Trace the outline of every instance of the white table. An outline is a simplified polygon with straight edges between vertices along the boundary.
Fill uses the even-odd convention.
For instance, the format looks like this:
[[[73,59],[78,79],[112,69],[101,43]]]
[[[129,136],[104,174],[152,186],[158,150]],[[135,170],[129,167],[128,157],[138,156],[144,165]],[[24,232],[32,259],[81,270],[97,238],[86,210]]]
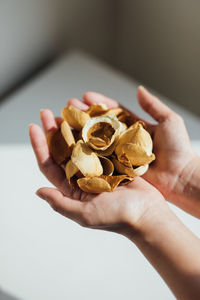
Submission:
[[[141,111],[136,103],[135,97],[137,84],[112,70],[102,64],[79,53],[75,53],[63,58],[14,95],[1,106],[0,113],[1,136],[0,155],[1,172],[0,176],[1,188],[0,215],[0,287],[19,298],[26,300],[61,300],[68,299],[72,300],[133,299],[155,299],[170,300],[174,298],[162,280],[134,245],[128,240],[121,236],[111,233],[83,228],[52,211],[45,202],[36,197],[34,193],[38,187],[50,185],[38,170],[32,151],[28,142],[27,127],[29,123],[38,121],[38,112],[40,108],[50,107],[57,115],[68,97],[79,97],[85,90],[93,90],[100,91],[117,98],[125,105],[134,109],[137,113]],[[172,104],[171,106],[184,116],[192,138],[198,139],[200,122],[190,114]],[[187,226],[200,237],[200,228],[199,221],[172,206],[172,208]],[[194,148],[200,153],[200,142],[193,141]]]

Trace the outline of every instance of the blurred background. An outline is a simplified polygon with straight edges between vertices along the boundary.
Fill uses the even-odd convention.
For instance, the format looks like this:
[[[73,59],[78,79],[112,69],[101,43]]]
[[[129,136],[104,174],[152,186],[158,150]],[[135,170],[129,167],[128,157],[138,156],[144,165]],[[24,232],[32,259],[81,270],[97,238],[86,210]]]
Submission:
[[[200,139],[199,135],[200,123],[200,55],[200,1],[172,0],[165,1],[147,0],[0,0],[0,171],[0,296],[0,300],[88,300],[155,299],[170,300],[175,299],[162,280],[136,247],[123,237],[112,233],[83,228],[52,211],[47,204],[36,197],[35,192],[39,187],[51,185],[39,170],[31,148],[28,133],[28,123],[40,123],[39,112],[41,108],[50,108],[57,116],[66,104],[66,100],[72,97],[81,98],[82,93],[88,90],[97,91],[114,98],[143,118],[150,119],[139,106],[136,99],[137,88],[140,83],[147,87],[175,111],[183,117],[195,151],[200,154]],[[199,236],[199,221],[170,204],[172,209],[186,225]]]
[[[200,56],[200,20],[199,16],[200,6],[200,1],[174,0],[165,1],[149,0],[83,0],[36,0],[32,1],[22,0],[0,0],[0,35],[1,39],[0,54],[0,97],[5,99],[7,94],[45,65],[67,50],[78,48],[93,55],[166,96],[172,100],[184,106],[196,114],[200,115]]]

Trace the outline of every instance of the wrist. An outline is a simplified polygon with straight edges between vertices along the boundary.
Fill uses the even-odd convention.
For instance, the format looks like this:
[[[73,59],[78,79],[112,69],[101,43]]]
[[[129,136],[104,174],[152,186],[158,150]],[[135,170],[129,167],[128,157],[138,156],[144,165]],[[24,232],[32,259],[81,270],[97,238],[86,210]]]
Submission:
[[[199,185],[200,179],[200,157],[196,154],[193,155],[193,156],[180,173],[173,191],[168,198],[169,201],[178,206],[184,210],[195,216],[199,218],[200,216],[199,200],[200,198],[200,189]]]
[[[136,243],[139,240],[144,240],[149,237],[156,232],[156,228],[157,229],[163,224],[168,222],[168,220],[173,214],[170,209],[167,203],[163,197],[159,192],[158,192],[153,195],[154,196],[153,200],[152,197],[148,197],[148,199],[146,202],[147,205],[144,208],[143,212],[136,222],[134,221],[132,222],[133,219],[130,218],[128,223],[127,230],[125,234],[125,236],[131,240]]]

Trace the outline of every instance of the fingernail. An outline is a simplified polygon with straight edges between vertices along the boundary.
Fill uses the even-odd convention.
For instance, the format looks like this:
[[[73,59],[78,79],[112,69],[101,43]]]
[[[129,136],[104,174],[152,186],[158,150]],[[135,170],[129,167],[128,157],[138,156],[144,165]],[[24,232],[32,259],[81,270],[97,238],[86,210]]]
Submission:
[[[44,196],[39,193],[39,191],[36,191],[35,194],[39,197],[44,200],[47,200]]]
[[[144,89],[144,86],[143,85],[139,85],[138,89]]]
[[[29,127],[35,124],[33,123],[31,123],[27,126]]]

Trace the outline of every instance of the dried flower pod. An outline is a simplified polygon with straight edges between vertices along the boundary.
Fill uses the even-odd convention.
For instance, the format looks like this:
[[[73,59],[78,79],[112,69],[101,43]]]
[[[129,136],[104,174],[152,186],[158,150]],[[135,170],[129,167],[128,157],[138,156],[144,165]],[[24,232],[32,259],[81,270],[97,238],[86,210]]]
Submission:
[[[91,116],[89,117],[94,117],[99,116],[107,112],[108,110],[108,109],[107,105],[103,103],[98,103],[100,104],[92,104],[86,112],[87,113]]]
[[[62,116],[65,121],[67,121],[70,126],[76,130],[78,130],[78,131],[82,129],[87,121],[90,117],[87,113],[82,111],[78,109],[73,106],[69,106],[62,109]]]
[[[78,183],[79,188],[85,192],[90,193],[98,193],[107,192],[111,192],[111,187],[109,183],[107,181],[100,177],[94,177],[88,178],[90,177],[85,177],[77,180],[77,185]]]
[[[82,136],[84,141],[92,148],[96,150],[101,150],[101,151],[105,150],[110,147],[115,140],[117,138],[118,138],[124,128],[124,127],[113,114],[108,116],[101,116],[89,119],[86,123],[82,131]]]
[[[55,129],[49,132],[46,137],[50,153],[56,163],[60,165],[61,164],[71,155],[71,147],[69,147],[64,138],[61,132],[61,131],[60,127],[59,129]]]
[[[104,173],[103,172],[103,168],[99,159],[96,153],[95,153],[81,140],[79,140],[75,145],[72,152],[71,159],[72,161],[84,176],[90,177],[95,176],[99,176]]]
[[[106,104],[102,103],[98,103],[100,104],[92,104],[86,112],[87,113],[91,116],[90,117],[104,116],[109,115],[113,115],[117,116],[124,111],[123,110],[122,108],[111,108],[109,109]]]
[[[117,116],[119,121],[126,124],[127,127],[129,127],[135,123],[136,122],[136,118],[132,114],[125,110],[124,110]]]
[[[120,115],[123,111],[123,109],[121,108],[111,108],[113,109],[109,109],[103,114],[104,116],[109,115],[114,115],[118,117],[118,115]]]
[[[61,131],[62,135],[64,138],[69,148],[70,147],[72,148],[75,143],[75,140],[73,134],[69,125],[67,122],[68,121],[63,121],[61,124]]]
[[[133,178],[126,175],[111,176],[107,176],[101,175],[103,176],[89,178],[87,177],[78,179],[77,181],[78,185],[84,192],[93,193],[112,192],[118,185],[124,181],[124,185],[125,184],[133,180]]]
[[[105,157],[101,156],[99,156],[99,158],[101,162],[101,164],[103,168],[103,175],[106,175],[111,176],[113,174],[114,170],[114,166],[111,160]]]
[[[65,169],[66,176],[68,181],[70,185],[72,184],[71,179],[74,175],[78,173],[79,170],[77,166],[73,163],[71,159],[67,162]]]
[[[120,162],[127,166],[129,166],[130,163],[135,166],[140,166],[148,164],[154,160],[155,156],[152,152],[153,145],[152,140],[150,135],[144,128],[144,123],[140,121],[138,121],[122,134],[119,139],[116,147],[115,152]]]
[[[113,156],[112,161],[113,163],[116,171],[120,174],[125,174],[131,177],[140,176],[142,176],[147,171],[149,166],[148,164],[143,166],[140,166],[135,168],[134,169],[132,165],[130,166],[126,166],[120,162],[115,158]]]
[[[98,155],[99,156],[104,156],[106,157],[111,156],[111,155],[114,151],[117,143],[118,137],[116,137],[115,141],[110,145],[112,146],[110,146],[105,150],[99,150],[95,151]]]

